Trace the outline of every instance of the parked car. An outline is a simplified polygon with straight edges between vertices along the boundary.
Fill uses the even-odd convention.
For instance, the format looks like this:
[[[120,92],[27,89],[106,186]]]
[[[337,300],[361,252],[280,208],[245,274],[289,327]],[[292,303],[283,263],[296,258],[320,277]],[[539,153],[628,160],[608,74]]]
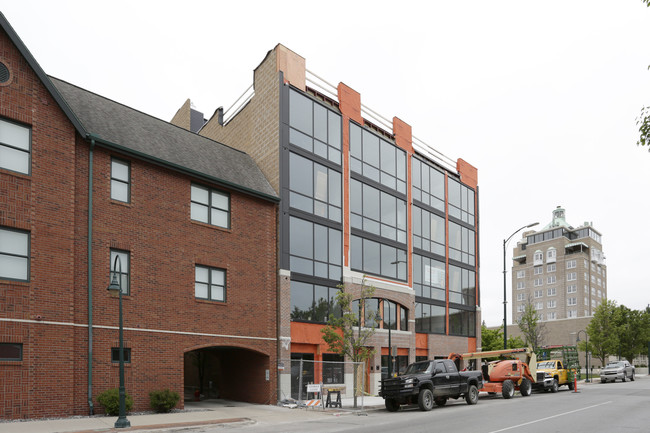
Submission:
[[[635,379],[635,367],[626,360],[620,361],[610,362],[602,369],[600,374],[601,382],[604,383],[608,381],[615,382],[618,378],[624,383],[628,378],[632,381],[636,380]]]

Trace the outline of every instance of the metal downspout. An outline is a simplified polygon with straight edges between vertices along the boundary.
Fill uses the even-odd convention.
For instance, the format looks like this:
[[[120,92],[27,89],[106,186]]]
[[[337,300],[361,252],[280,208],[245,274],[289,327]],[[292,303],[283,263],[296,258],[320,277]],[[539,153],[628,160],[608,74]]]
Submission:
[[[92,220],[93,198],[93,153],[95,144],[95,140],[91,138],[90,143],[88,178],[88,233],[87,238],[88,242],[87,247],[88,284],[88,395],[89,415],[94,415],[94,408],[92,396],[92,371],[93,349],[93,330],[92,325],[93,321],[92,314]]]

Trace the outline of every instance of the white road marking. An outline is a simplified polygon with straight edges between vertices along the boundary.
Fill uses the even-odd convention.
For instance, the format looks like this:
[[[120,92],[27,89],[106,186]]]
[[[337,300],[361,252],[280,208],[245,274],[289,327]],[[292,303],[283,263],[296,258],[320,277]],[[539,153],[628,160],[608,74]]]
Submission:
[[[571,414],[593,408],[603,405],[612,403],[612,401],[608,401],[606,402],[571,411],[562,413],[547,417],[525,423],[493,431],[488,433],[496,433],[505,431],[536,423],[545,421],[551,419]]]

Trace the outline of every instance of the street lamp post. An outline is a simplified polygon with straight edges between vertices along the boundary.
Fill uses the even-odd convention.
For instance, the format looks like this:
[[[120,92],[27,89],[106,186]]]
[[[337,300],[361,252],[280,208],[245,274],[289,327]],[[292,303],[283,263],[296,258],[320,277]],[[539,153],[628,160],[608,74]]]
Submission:
[[[511,234],[508,238],[503,240],[503,305],[504,313],[503,317],[504,337],[504,349],[507,349],[507,300],[506,277],[506,247],[507,243],[515,234],[524,229],[532,227],[537,225],[540,223],[536,222],[521,227]]]
[[[130,422],[126,417],[124,374],[124,357],[123,334],[122,294],[121,283],[121,260],[118,254],[116,255],[113,268],[113,275],[111,283],[107,289],[110,290],[118,290],[119,304],[119,415],[114,425],[115,428],[127,428],[131,426]],[[117,267],[119,263],[119,272],[120,278],[118,278]]]
[[[580,332],[584,332],[585,336],[585,340],[586,344],[585,349],[585,363],[586,377],[585,382],[590,382],[589,375],[589,352],[588,339],[588,335],[585,330],[580,330],[577,332],[576,339],[576,344],[581,341],[579,336]]]

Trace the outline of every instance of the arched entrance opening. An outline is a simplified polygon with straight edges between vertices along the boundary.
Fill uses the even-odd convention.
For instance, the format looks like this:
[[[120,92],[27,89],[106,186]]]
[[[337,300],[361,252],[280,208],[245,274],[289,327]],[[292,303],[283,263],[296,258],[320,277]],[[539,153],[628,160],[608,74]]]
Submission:
[[[207,399],[224,399],[262,404],[270,402],[270,383],[268,379],[269,369],[269,356],[252,350],[237,347],[225,346],[215,346],[196,349],[184,353],[184,387],[186,400]]]

